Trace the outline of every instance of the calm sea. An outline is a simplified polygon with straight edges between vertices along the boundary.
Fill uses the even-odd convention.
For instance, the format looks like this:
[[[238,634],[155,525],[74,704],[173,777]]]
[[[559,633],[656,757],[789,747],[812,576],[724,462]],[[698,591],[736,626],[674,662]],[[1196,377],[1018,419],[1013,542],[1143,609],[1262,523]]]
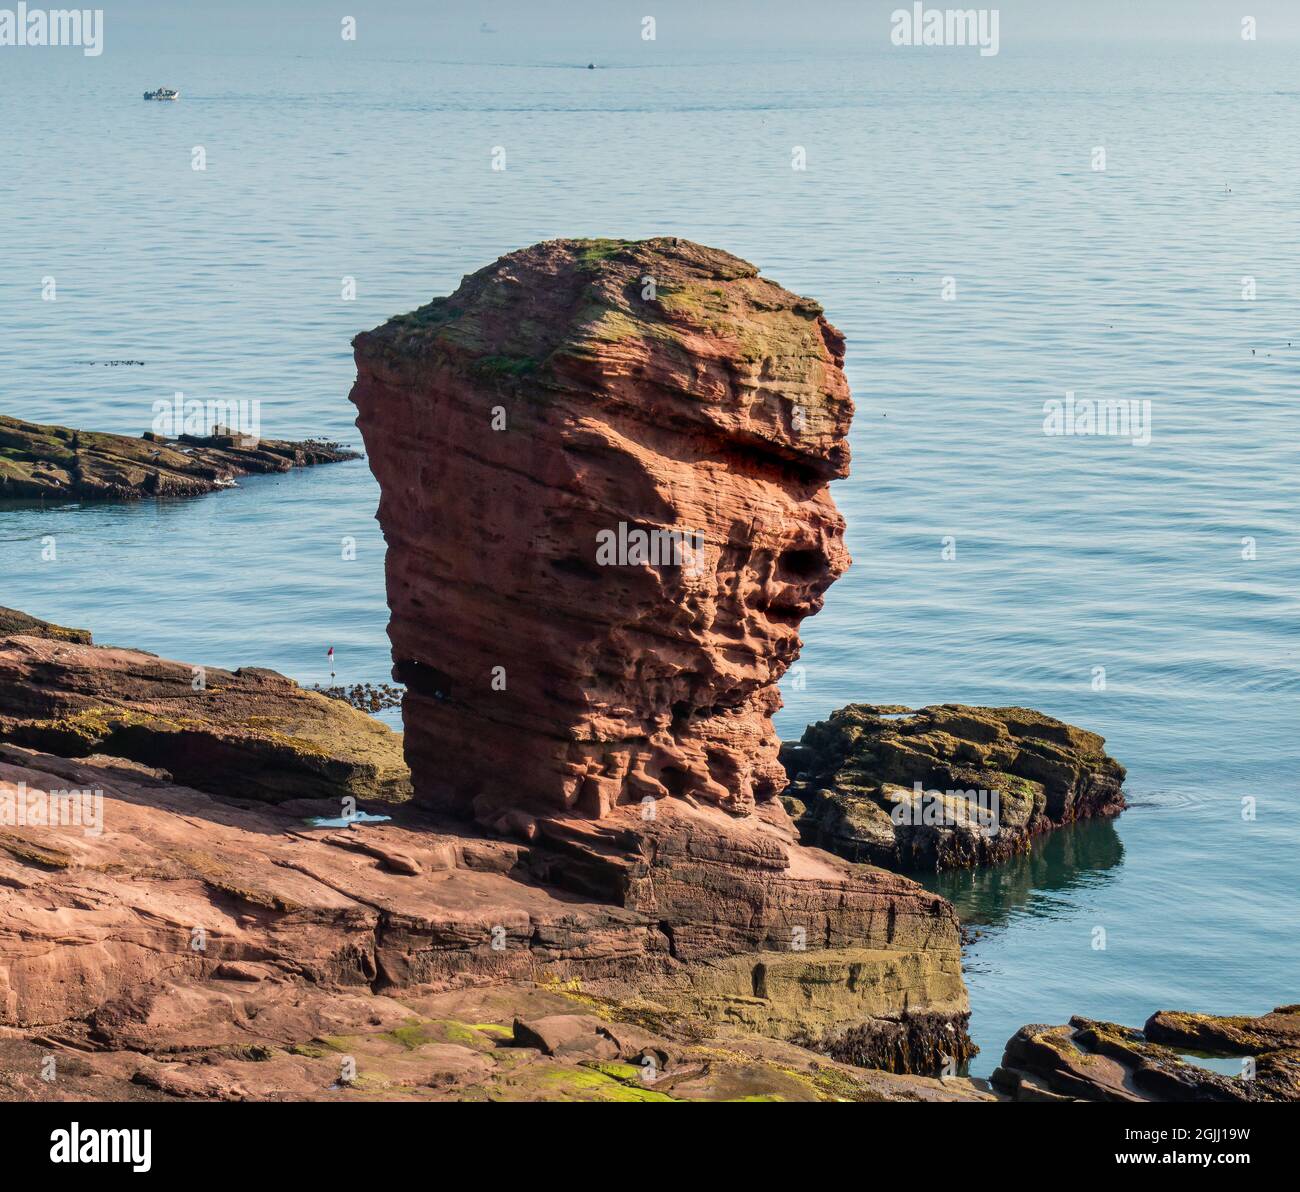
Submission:
[[[1103,50],[904,51],[858,55],[628,54],[604,62],[440,61],[366,55],[104,54],[6,50],[0,77],[2,410],[26,418],[134,434],[148,428],[155,399],[259,399],[265,436],[325,435],[353,442],[350,336],[442,292],[503,252],[553,236],[678,234],[737,252],[792,289],[817,297],[849,339],[848,371],[858,403],[852,478],[835,486],[856,564],[807,628],[802,672],[778,721],[786,737],[845,702],[1023,704],[1100,731],[1129,770],[1133,808],[1117,822],[1058,833],[1021,864],[937,882],[981,933],[967,956],[980,1072],[990,1071],[1016,1026],[1081,1014],[1139,1024],[1158,1007],[1253,1013],[1300,998],[1300,743],[1297,377],[1300,373],[1300,85],[1295,52],[1163,46]],[[388,675],[382,541],[373,519],[378,492],[363,461],[243,485],[193,502],[0,510],[0,603],[94,630],[97,639],[214,665],[270,665],[308,684],[327,680],[331,644],[340,681],[383,681]],[[1075,397],[1150,402],[1151,440],[1044,436],[1043,401]],[[164,83],[184,90],[180,104],[142,103],[141,90]]]

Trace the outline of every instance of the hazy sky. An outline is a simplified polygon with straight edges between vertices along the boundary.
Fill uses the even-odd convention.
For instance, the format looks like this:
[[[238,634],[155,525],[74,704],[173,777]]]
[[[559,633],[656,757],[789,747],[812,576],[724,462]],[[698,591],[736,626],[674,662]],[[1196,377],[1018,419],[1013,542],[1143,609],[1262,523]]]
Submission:
[[[653,14],[657,23],[656,52],[662,55],[725,54],[729,48],[816,49],[838,52],[889,48],[890,13],[906,5],[899,0],[439,0],[211,0],[202,4],[179,0],[99,0],[106,15],[106,48],[178,51],[292,49],[307,53],[338,48],[340,18],[353,15],[358,23],[358,49],[415,56],[522,59],[592,57],[622,62],[642,52],[641,17]],[[1047,38],[1116,41],[1147,40],[1239,40],[1243,15],[1257,18],[1260,44],[1300,38],[1300,0],[1002,0],[998,4],[1003,49]],[[967,0],[929,7],[973,7]]]

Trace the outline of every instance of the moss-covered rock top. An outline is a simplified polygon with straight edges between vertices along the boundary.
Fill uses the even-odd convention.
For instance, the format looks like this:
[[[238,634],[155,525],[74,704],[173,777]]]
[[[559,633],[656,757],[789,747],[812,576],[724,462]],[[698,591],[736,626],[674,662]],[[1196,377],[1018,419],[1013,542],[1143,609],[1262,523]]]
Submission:
[[[1123,809],[1124,768],[1105,752],[1103,737],[1028,708],[946,704],[913,710],[853,703],[808,728],[799,743],[783,746],[782,758],[792,782],[785,799],[806,841],[850,858],[903,869],[941,869],[1002,861],[1025,849],[1034,833],[1078,819],[1116,814]]]
[[[29,615],[18,610],[0,607],[0,638],[12,635],[19,634],[91,645],[92,636],[89,630],[64,627]]]
[[[276,802],[298,799],[405,801],[410,791],[400,734],[342,701],[305,690],[277,672],[254,668],[228,671],[166,660],[143,652],[91,645],[52,633],[0,635],[0,741],[72,758],[104,753],[166,770],[182,782],[216,794]]]
[[[761,276],[754,266],[732,255],[675,236],[643,240],[567,239],[546,242],[510,254],[464,278],[458,289],[355,339],[359,365],[404,373],[443,367],[494,392],[504,390],[550,402],[565,392],[600,401],[639,407],[662,423],[707,423],[729,438],[739,438],[832,475],[847,475],[846,432],[853,408],[842,372],[844,341],[815,301],[797,296]]]

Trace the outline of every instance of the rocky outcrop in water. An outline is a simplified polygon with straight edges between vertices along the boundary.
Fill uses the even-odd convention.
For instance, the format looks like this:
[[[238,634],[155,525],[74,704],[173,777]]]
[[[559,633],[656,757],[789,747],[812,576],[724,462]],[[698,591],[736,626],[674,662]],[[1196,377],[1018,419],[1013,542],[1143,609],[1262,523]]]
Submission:
[[[356,338],[358,420],[380,488],[396,678],[405,683],[404,736],[416,803],[527,843],[540,878],[651,921],[648,960],[700,1009],[889,1065],[927,1070],[970,1053],[954,916],[949,905],[910,882],[802,848],[777,797],[786,783],[771,716],[780,703],[776,683],[800,650],[798,627],[849,563],[828,482],[847,473],[851,402],[842,369],[844,342],[816,305],[760,278],[751,264],[684,240],[556,241],[511,254],[464,280],[458,291]]]
[[[148,433],[140,438],[31,423],[0,415],[0,498],[120,500],[154,496],[192,496],[231,486],[239,476],[286,472],[294,468],[358,458],[357,454],[336,443],[313,440],[300,441],[252,440],[234,434],[182,435],[174,439]]]
[[[792,782],[784,798],[804,841],[848,858],[902,870],[938,870],[1000,862],[1027,849],[1033,835],[1081,819],[1118,814],[1124,807],[1124,768],[1104,752],[1104,738],[1029,709],[940,705],[919,710],[852,704],[806,730],[800,743],[784,745],[781,756]]]
[[[399,735],[343,702],[306,690],[274,671],[247,667],[233,672],[172,661],[139,651],[88,645],[89,634],[47,625],[40,637],[12,617],[7,623],[23,631],[6,635],[5,620],[0,617],[0,740],[69,757],[109,754],[166,770],[179,781],[220,794],[272,801],[308,798],[402,800],[411,793]],[[69,641],[68,632],[85,634]]]
[[[1013,1036],[991,1081],[998,1090],[1020,1101],[1157,1102],[1221,1102],[1300,1101],[1300,1006],[1285,1006],[1259,1017],[1227,1017],[1166,1011],[1154,1013],[1142,1031],[1075,1016],[1068,1026],[1025,1026]],[[1228,1059],[1237,1070],[1232,1075],[1203,1066],[1207,1058]]]

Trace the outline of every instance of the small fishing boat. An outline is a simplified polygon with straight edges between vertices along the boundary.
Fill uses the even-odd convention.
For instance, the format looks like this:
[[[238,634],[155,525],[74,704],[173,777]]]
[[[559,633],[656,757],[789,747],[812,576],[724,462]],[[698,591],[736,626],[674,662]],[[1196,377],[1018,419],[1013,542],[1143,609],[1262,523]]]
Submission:
[[[160,87],[153,91],[147,91],[143,93],[144,100],[174,101],[180,99],[180,94],[178,90],[164,87]]]

